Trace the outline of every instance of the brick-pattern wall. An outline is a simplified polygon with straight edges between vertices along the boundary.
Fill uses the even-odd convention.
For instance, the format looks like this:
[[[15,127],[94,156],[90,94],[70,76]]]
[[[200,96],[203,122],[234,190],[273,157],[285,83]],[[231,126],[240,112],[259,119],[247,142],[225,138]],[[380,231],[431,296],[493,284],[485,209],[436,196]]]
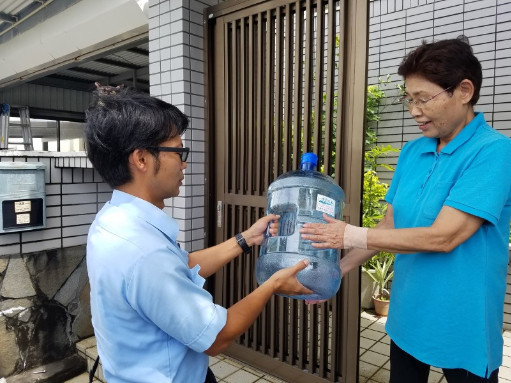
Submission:
[[[46,165],[45,173],[46,195],[46,228],[27,231],[4,233],[0,234],[0,255],[23,254],[59,248],[64,248],[86,244],[88,230],[97,212],[111,196],[111,189],[91,166],[84,153],[72,154],[41,152],[23,152],[5,151],[0,153],[0,161],[15,162],[40,162]]]
[[[481,62],[483,69],[483,83],[480,99],[475,109],[484,113],[488,123],[498,130],[511,137],[511,58],[511,2],[503,0],[375,0],[370,3],[370,22],[368,72],[368,85],[379,83],[377,78],[384,78],[389,74],[396,84],[402,80],[397,74],[397,69],[405,54],[420,44],[423,39],[429,41],[450,38],[463,34],[468,37],[475,54]],[[384,87],[388,95],[381,108],[381,121],[377,124],[378,144],[390,144],[399,148],[406,142],[421,135],[415,123],[401,105],[392,105],[398,94],[398,89],[392,84]],[[392,173],[382,170],[381,177],[386,183],[390,181]],[[398,155],[391,157],[387,162],[395,164]]]
[[[205,247],[205,213],[206,207],[205,192],[206,163],[205,142],[205,107],[203,35],[203,11],[206,7],[218,4],[218,0],[163,1],[150,0],[149,17],[149,29],[150,93],[176,106],[190,117],[189,129],[183,136],[184,145],[191,148],[183,185],[178,197],[167,200],[165,211],[179,222],[180,228],[178,239],[185,250],[194,251]]]

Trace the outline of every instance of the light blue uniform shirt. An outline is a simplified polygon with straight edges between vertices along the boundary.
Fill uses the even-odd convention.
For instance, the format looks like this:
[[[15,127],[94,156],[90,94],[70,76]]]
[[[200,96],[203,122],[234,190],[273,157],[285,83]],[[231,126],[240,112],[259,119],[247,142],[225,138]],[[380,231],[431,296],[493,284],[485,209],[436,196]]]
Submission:
[[[430,227],[443,206],[448,206],[484,219],[482,226],[467,240],[449,253],[429,253],[397,254],[386,330],[393,341],[401,348],[422,362],[442,368],[462,368],[482,377],[487,376],[501,364],[503,348],[502,328],[508,257],[509,224],[511,213],[511,140],[487,125],[482,114],[478,114],[440,153],[436,153],[437,139],[422,137],[406,144],[403,148],[386,199],[393,207],[395,228]]]
[[[112,198],[97,215],[89,231],[87,246],[87,264],[91,288],[91,305],[92,319],[105,378],[110,383],[159,383],[204,383],[208,364],[208,356],[202,352],[209,348],[226,322],[226,309],[213,303],[211,295],[203,289],[204,279],[198,274],[199,266],[192,269],[188,268],[188,254],[180,249],[176,243],[178,224],[160,209],[150,203],[114,189]]]

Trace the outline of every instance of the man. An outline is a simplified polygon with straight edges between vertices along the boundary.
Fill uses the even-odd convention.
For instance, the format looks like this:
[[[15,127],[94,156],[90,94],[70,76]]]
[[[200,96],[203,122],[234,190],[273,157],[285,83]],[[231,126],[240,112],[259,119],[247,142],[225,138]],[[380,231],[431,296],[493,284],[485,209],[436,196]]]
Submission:
[[[177,241],[178,223],[163,212],[164,199],[177,196],[184,177],[189,149],[184,147],[181,137],[188,125],[187,117],[174,106],[148,95],[124,89],[99,87],[92,107],[88,109],[85,133],[88,157],[101,176],[114,190],[111,199],[97,215],[90,229],[87,244],[87,263],[90,282],[92,319],[105,377],[109,383],[124,382],[177,382],[190,383],[215,382],[214,376],[208,368],[208,355],[217,355],[250,326],[274,293],[295,294],[311,293],[296,280],[296,274],[307,266],[307,261],[300,262],[292,268],[281,270],[246,297],[228,309],[214,304],[211,295],[202,288],[205,279],[251,246],[260,244],[268,224],[279,217],[272,215],[263,217],[247,230],[219,245],[189,254],[179,248]]]

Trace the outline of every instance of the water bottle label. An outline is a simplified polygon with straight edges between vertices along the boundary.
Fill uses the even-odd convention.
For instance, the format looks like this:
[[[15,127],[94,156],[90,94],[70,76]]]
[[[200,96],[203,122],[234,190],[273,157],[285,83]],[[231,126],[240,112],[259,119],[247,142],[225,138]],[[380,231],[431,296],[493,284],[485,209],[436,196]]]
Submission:
[[[335,200],[329,197],[324,195],[318,194],[317,197],[316,206],[316,210],[323,212],[332,216],[335,216]]]

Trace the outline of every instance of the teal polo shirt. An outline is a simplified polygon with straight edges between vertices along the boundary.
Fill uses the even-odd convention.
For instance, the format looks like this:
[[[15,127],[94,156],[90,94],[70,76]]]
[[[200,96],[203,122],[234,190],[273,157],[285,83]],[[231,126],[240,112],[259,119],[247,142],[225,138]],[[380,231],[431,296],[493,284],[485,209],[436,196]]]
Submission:
[[[484,219],[484,223],[472,236],[449,253],[428,253],[396,254],[389,312],[386,329],[392,340],[401,348],[422,362],[441,368],[462,368],[482,377],[486,377],[502,363],[503,341],[502,334],[504,301],[508,260],[509,226],[511,211],[511,140],[489,126],[485,121],[482,113],[476,113],[475,117],[440,153],[436,153],[437,139],[422,137],[406,144],[402,149],[391,185],[386,196],[387,202],[393,205],[394,228],[430,227],[443,206],[449,206]]]

